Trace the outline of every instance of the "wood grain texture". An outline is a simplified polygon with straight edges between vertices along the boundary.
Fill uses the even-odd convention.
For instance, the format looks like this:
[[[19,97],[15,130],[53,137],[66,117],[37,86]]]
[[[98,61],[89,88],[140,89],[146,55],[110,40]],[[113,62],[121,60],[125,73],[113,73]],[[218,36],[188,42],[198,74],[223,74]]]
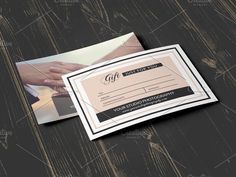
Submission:
[[[1,110],[0,131],[5,130],[0,134],[7,135],[7,141],[0,139],[0,176],[36,176],[77,177],[81,176],[150,177],[156,176],[165,177],[232,177],[236,175],[236,143],[235,138],[236,90],[236,2],[231,0],[226,1],[212,0],[190,0],[186,1],[168,0],[72,0],[68,1],[64,0],[28,0],[21,2],[6,0],[0,2],[0,37],[1,43],[0,54],[1,78],[0,96]],[[133,126],[91,142],[88,138],[81,122],[78,117],[44,125],[38,126],[34,116],[25,99],[25,95],[13,62],[57,54],[87,46],[113,38],[132,31],[136,33],[144,47],[148,49],[177,43],[181,45],[191,60],[219,99],[219,103],[199,107],[172,114]]]

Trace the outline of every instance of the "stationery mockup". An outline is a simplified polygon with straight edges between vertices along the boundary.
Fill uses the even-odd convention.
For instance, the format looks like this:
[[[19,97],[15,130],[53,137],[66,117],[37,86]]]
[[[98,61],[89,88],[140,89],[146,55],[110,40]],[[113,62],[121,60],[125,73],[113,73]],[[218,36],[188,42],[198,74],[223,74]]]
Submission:
[[[135,124],[167,114],[188,108],[208,103],[217,101],[217,99],[184,52],[179,45],[173,45],[150,50],[128,55],[94,65],[88,67],[62,76],[64,82],[77,111],[90,139],[91,140]]]

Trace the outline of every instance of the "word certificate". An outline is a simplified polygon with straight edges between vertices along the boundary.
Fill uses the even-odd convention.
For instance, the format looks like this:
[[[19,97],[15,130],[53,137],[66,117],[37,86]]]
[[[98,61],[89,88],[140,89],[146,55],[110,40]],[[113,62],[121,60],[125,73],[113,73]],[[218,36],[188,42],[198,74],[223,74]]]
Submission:
[[[188,108],[208,103],[217,101],[217,99],[184,52],[178,44],[145,51],[121,57],[91,66],[68,74],[63,76],[63,80],[70,95],[77,111],[90,139],[91,140],[135,124],[167,114]]]

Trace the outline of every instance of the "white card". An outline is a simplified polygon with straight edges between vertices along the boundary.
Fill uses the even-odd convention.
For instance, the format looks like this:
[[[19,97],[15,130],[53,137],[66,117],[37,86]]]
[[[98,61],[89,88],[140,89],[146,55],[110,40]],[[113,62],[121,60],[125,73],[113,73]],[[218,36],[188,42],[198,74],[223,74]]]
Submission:
[[[73,72],[63,76],[63,79],[82,122],[90,139],[91,140],[135,124],[167,114],[188,108],[208,103],[217,101],[217,99],[184,52],[178,44],[159,48],[120,57],[109,61],[97,64],[78,71]]]

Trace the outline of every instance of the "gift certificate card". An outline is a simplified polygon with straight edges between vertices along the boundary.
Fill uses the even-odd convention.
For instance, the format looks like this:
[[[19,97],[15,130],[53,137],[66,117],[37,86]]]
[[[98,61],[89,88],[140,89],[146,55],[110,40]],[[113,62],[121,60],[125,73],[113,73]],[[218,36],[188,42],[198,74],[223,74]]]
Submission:
[[[120,57],[109,61],[94,65],[78,71],[73,72],[63,76],[63,80],[86,130],[90,140],[94,139],[129,126],[167,114],[188,108],[208,103],[217,101],[217,99],[179,45],[170,45],[172,46],[163,47]]]

